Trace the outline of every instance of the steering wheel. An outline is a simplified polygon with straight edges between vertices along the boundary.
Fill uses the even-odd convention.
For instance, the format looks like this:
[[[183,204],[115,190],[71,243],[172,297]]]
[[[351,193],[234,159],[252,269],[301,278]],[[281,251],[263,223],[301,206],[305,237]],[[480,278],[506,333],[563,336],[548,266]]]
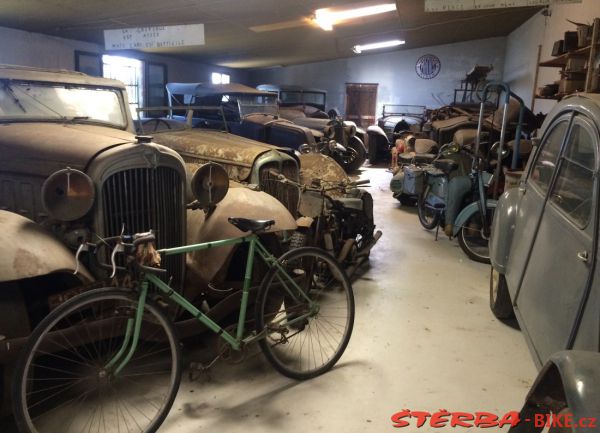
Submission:
[[[141,126],[142,124],[142,129],[146,132],[156,132],[160,130],[159,125],[162,124],[166,125],[166,129],[172,129],[172,128],[169,122],[168,123],[165,119],[159,118],[153,118],[142,121]],[[154,129],[151,131],[146,131],[146,125],[151,125],[149,124],[154,124]]]

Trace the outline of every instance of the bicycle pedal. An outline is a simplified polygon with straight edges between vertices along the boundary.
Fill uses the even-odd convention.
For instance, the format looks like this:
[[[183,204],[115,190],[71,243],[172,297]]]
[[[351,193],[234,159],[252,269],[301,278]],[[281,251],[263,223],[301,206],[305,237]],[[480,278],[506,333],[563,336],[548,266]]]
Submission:
[[[211,379],[209,371],[212,364],[205,365],[201,363],[197,362],[191,362],[189,366],[188,372],[188,376],[190,383],[198,379],[204,375],[209,380]]]

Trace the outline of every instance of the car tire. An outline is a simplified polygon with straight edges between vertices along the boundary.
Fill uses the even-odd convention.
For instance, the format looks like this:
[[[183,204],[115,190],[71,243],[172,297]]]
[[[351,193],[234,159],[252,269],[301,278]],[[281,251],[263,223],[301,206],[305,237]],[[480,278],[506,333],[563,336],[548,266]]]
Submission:
[[[490,275],[490,308],[496,318],[503,321],[514,317],[514,312],[505,276],[496,271],[492,265]]]
[[[361,140],[357,137],[351,137],[348,143],[348,147],[355,151],[355,156],[354,160],[347,164],[345,168],[348,173],[358,170],[362,166],[366,159],[366,152],[363,144]]]
[[[368,156],[369,161],[371,165],[375,165],[378,161],[377,155],[378,153],[378,142],[377,137],[373,136],[369,137]]]

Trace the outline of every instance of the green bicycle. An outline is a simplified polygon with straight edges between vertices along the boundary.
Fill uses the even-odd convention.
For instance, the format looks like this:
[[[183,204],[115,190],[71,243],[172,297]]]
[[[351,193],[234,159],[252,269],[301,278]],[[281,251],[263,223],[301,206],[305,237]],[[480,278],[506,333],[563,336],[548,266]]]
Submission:
[[[16,369],[13,387],[13,410],[18,427],[22,433],[141,432],[156,432],[169,412],[177,393],[181,379],[182,357],[176,327],[166,313],[169,300],[217,334],[231,351],[239,351],[256,341],[269,362],[283,375],[299,380],[312,378],[330,370],[341,357],[350,339],[354,320],[354,299],[351,284],[335,259],[322,250],[310,247],[292,249],[277,259],[262,245],[257,234],[268,229],[275,221],[230,218],[230,222],[247,234],[243,237],[159,250],[153,248],[154,236],[152,232],[104,239],[102,245],[111,244],[113,268],[122,271],[134,282],[132,289],[109,288],[95,289],[78,295],[59,306],[40,322],[29,338]],[[224,329],[162,280],[163,270],[156,266],[155,258],[242,243],[248,243],[248,254],[238,320],[234,330]],[[252,326],[247,326],[253,265],[256,256],[270,267],[260,284],[254,303],[254,318]],[[101,244],[85,244],[93,253]]]

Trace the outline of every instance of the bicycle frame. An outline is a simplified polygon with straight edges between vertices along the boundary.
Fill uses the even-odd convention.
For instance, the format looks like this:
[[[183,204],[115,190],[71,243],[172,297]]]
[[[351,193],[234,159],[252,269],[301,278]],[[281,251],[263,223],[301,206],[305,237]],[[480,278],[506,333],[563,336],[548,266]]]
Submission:
[[[279,281],[290,296],[296,299],[299,293],[309,302],[310,308],[306,315],[299,315],[291,320],[287,320],[288,325],[302,320],[308,315],[313,314],[314,306],[308,297],[293,279],[283,268],[279,262],[261,243],[256,233],[239,238],[235,238],[158,250],[158,252],[166,256],[183,254],[196,251],[246,243],[249,245],[238,320],[235,336],[228,332],[202,312],[153,273],[144,273],[141,282],[139,299],[135,317],[128,319],[123,344],[117,353],[107,364],[104,368],[109,369],[117,366],[114,370],[115,375],[119,373],[131,359],[136,349],[141,329],[141,321],[150,283],[154,285],[165,295],[192,315],[209,329],[217,334],[222,338],[235,350],[240,350],[242,346],[265,337],[265,331],[254,332],[244,339],[246,317],[250,287],[252,280],[252,272],[255,254],[257,255],[270,267],[276,267],[278,271],[282,271],[287,282],[277,275]],[[287,284],[291,284],[291,289]]]

